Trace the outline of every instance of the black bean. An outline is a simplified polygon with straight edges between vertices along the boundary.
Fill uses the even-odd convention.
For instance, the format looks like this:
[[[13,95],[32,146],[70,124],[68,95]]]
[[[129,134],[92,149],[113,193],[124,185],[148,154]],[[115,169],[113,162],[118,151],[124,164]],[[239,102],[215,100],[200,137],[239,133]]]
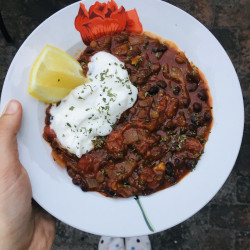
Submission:
[[[170,151],[175,151],[179,145],[179,142],[178,141],[174,141],[174,143],[172,140],[172,144],[170,148]]]
[[[186,159],[186,167],[189,171],[190,170],[194,169],[197,163],[198,162],[194,159]]]
[[[189,137],[191,137],[195,138],[197,136],[197,132],[191,131],[187,131],[186,135]]]
[[[195,131],[188,130],[186,133],[187,136],[190,137],[195,137],[197,134],[197,132]]]
[[[78,185],[80,185],[82,182],[82,177],[78,174],[76,174],[74,178],[72,180],[73,184]]]
[[[180,160],[176,158],[174,161],[175,166],[178,166],[180,164]]]
[[[195,83],[197,83],[198,84],[200,80],[199,75],[197,72],[193,71],[194,72],[189,72],[186,74],[186,78],[188,82]]]
[[[188,83],[187,86],[187,88],[189,92],[193,92],[196,91],[197,87],[198,89],[198,84],[196,83]]]
[[[113,191],[111,190],[108,192],[110,196],[115,196],[117,194]]]
[[[191,131],[197,131],[197,127],[195,125],[191,124],[188,126],[188,129]]]
[[[167,162],[166,164],[166,168],[165,171],[167,175],[171,176],[173,172],[173,164],[171,162]]]
[[[185,127],[180,127],[180,134],[185,134],[187,132],[187,128]]]
[[[178,178],[173,176],[171,178],[170,176],[170,181],[174,184],[176,184],[178,182]]]
[[[191,122],[196,125],[197,117],[197,116],[192,115],[191,118]]]
[[[167,46],[166,46],[162,44],[158,44],[160,45],[156,45],[156,46],[152,48],[152,52],[156,53],[159,52],[165,52],[167,50]]]
[[[156,83],[157,85],[158,86],[162,88],[165,89],[167,86],[166,82],[162,80],[160,80]]]
[[[180,169],[184,167],[185,165],[185,164],[184,160],[181,160],[177,158],[174,160],[174,164],[176,168]]]
[[[206,90],[203,89],[199,91],[197,95],[198,96],[200,100],[205,101],[207,101],[208,97]]]
[[[160,63],[153,63],[151,67],[151,69],[154,73],[158,73],[160,71],[161,67]]]
[[[167,122],[166,127],[168,130],[173,130],[177,127],[176,126],[171,120]]]
[[[205,112],[204,115],[204,121],[206,122],[210,122],[212,120],[212,116],[211,113],[207,112]]]
[[[193,108],[194,112],[198,113],[201,112],[202,108],[202,105],[199,103],[195,102],[193,105]]]
[[[85,182],[86,181],[82,181],[80,185],[79,185],[82,191],[86,192],[90,190],[89,189]]]
[[[181,90],[179,86],[175,86],[173,89],[173,93],[176,95],[178,95],[180,91]]]
[[[188,107],[190,103],[190,99],[188,98],[189,99],[184,99],[183,101],[183,105],[185,108],[189,108]]]
[[[154,95],[158,93],[159,89],[159,87],[155,86],[154,86],[150,87],[150,89],[148,91],[148,92],[150,95]]]
[[[202,126],[204,124],[204,120],[202,116],[192,115],[191,117],[191,121],[194,125],[198,126]]]
[[[67,167],[67,171],[69,176],[72,178],[76,175],[76,173],[73,169],[68,166]]]

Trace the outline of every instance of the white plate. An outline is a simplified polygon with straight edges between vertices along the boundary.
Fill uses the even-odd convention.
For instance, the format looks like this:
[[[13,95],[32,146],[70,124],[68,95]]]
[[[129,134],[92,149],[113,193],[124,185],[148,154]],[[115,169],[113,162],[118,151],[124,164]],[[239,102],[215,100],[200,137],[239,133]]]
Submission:
[[[211,90],[214,110],[214,123],[211,134],[205,148],[205,152],[198,164],[196,169],[175,186],[146,197],[140,198],[150,220],[157,232],[170,228],[182,222],[200,210],[214,196],[224,183],[233,167],[240,147],[243,131],[243,99],[238,79],[231,61],[222,47],[212,34],[194,18],[176,7],[158,0],[125,0],[127,1],[117,0],[118,7],[123,4],[126,10],[136,8],[144,29],[150,31],[175,42],[198,67],[204,72]],[[125,199],[111,199],[94,192],[83,193],[79,187],[73,185],[65,170],[61,168],[52,160],[50,147],[46,144],[42,137],[45,113],[45,105],[32,97],[27,93],[30,71],[33,63],[46,44],[50,44],[63,50],[76,57],[84,47],[79,34],[74,27],[74,20],[78,12],[79,2],[63,9],[44,21],[26,40],[17,53],[10,67],[6,77],[2,93],[1,104],[2,109],[12,97],[22,102],[24,113],[22,126],[18,139],[21,161],[27,170],[31,180],[34,199],[47,211],[60,220],[74,227],[94,234],[114,236],[135,236],[152,233],[147,227],[137,204],[133,198]],[[95,1],[87,0],[85,2],[87,8]]]

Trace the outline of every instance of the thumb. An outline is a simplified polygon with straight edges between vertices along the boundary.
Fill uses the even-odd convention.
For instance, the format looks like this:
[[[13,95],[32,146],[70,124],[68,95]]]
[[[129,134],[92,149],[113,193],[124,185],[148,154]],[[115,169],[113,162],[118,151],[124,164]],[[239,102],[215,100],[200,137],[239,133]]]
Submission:
[[[22,116],[22,109],[21,105],[18,101],[14,100],[11,100],[7,105],[0,119],[0,175],[5,174],[6,174],[7,170],[15,170],[19,163],[17,144],[16,136],[20,128]]]

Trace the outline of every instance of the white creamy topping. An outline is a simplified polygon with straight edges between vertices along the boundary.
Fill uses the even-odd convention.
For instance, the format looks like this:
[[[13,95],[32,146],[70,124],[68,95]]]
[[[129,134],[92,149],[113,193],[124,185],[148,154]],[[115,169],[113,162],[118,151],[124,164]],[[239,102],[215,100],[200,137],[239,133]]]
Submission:
[[[124,64],[114,56],[106,52],[97,52],[91,59],[88,65],[89,68],[88,75],[90,82],[80,86],[71,91],[69,95],[62,100],[59,106],[53,105],[51,108],[50,112],[53,118],[51,121],[51,128],[55,131],[62,146],[72,153],[80,157],[94,148],[93,140],[95,140],[96,136],[106,136],[112,131],[112,127],[120,117],[123,112],[133,106],[137,98],[138,91],[136,87],[130,82],[127,70],[125,69]]]

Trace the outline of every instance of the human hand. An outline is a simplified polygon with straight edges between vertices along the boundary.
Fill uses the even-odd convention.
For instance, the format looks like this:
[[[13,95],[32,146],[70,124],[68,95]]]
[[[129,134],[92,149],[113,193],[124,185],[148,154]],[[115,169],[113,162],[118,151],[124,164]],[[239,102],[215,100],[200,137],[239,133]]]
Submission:
[[[17,250],[22,249],[26,250],[33,249],[39,250],[42,249],[51,249],[55,235],[55,223],[54,219],[37,205],[37,206],[32,205],[32,192],[29,178],[25,169],[21,164],[19,159],[16,136],[20,128],[22,116],[22,108],[20,103],[12,99],[7,106],[0,119],[0,249],[9,250]]]

